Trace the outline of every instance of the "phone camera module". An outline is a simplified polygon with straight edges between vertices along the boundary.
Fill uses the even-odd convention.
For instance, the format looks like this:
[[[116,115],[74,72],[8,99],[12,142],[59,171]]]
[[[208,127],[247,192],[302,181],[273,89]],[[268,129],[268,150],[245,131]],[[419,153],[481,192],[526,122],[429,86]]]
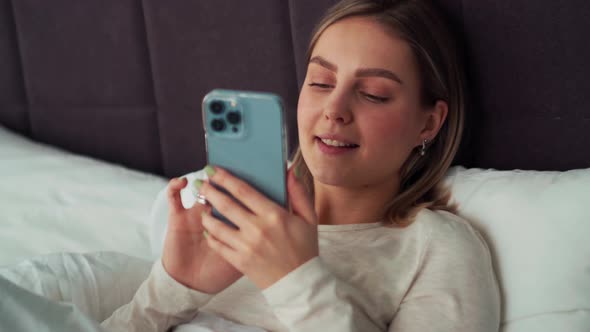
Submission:
[[[224,130],[226,126],[225,122],[222,120],[218,119],[214,119],[211,123],[211,128],[215,131],[219,132]]]
[[[227,114],[227,121],[231,124],[236,125],[240,123],[241,119],[241,114],[236,111],[232,111]]]
[[[210,108],[213,114],[218,114],[222,113],[224,109],[224,105],[223,102],[219,101],[214,101],[210,103]]]

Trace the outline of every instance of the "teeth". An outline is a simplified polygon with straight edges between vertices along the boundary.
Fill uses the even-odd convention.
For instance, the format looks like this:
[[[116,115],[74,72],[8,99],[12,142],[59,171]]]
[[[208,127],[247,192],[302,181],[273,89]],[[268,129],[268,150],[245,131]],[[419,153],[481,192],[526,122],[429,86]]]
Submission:
[[[353,147],[356,145],[352,144],[347,144],[339,141],[328,139],[321,139],[321,141],[327,145],[338,147]]]

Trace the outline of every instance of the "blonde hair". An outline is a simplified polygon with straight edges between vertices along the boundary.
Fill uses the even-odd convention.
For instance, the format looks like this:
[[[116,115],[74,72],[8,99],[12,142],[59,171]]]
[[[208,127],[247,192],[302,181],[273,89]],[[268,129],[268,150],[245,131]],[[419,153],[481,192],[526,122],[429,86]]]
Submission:
[[[308,62],[315,46],[323,31],[332,24],[345,18],[356,16],[369,17],[394,33],[409,44],[418,63],[421,86],[421,100],[424,106],[433,106],[439,99],[449,104],[447,117],[437,136],[428,144],[425,156],[420,155],[421,147],[416,147],[411,153],[400,169],[400,186],[398,194],[387,204],[386,223],[395,226],[403,227],[412,223],[416,215],[421,209],[444,210],[456,213],[456,206],[450,204],[450,191],[442,185],[442,180],[458,150],[463,130],[465,94],[464,75],[455,41],[444,20],[433,5],[426,0],[384,0],[380,1],[362,0],[343,0],[329,9],[314,30],[309,46],[307,56]],[[309,191],[313,194],[313,178],[304,160],[300,149],[297,149],[292,165],[297,168],[303,182]]]

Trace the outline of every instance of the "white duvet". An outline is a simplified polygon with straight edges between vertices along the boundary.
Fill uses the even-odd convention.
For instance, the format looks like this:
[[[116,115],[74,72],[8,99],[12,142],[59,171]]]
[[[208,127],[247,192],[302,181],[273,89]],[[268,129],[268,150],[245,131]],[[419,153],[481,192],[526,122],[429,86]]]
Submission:
[[[153,262],[161,252],[161,243],[165,229],[165,210],[161,206],[152,213],[153,204],[159,192],[161,197],[167,181],[163,178],[73,154],[31,141],[0,127],[0,331],[99,331],[98,322],[106,318],[117,308],[130,301],[139,286],[147,276]],[[177,327],[178,331],[234,331],[247,332],[262,331],[257,328],[244,326],[201,312],[193,322]]]
[[[26,260],[18,264],[0,269],[0,331],[100,331],[99,322],[109,317],[113,311],[131,300],[136,290],[150,272],[152,262],[114,252],[100,252],[87,254],[67,253],[45,255]],[[260,328],[242,325],[202,311],[192,321],[177,327],[174,331],[195,332],[265,332]]]

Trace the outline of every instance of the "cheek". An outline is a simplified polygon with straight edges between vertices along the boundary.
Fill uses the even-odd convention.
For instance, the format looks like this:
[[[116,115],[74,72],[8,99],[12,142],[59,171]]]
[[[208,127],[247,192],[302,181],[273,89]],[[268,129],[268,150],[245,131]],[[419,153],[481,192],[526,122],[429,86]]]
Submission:
[[[394,114],[380,115],[373,116],[370,120],[371,123],[367,123],[367,130],[363,130],[367,135],[367,139],[382,150],[382,153],[386,153],[386,151],[398,151],[404,153],[411,150],[415,134],[415,126],[411,118],[403,115],[402,113],[392,113]]]
[[[374,139],[380,138],[385,141],[391,141],[399,137],[403,136],[404,127],[401,117],[394,115],[390,115],[386,116],[375,116],[370,119],[371,121],[370,125],[371,130],[365,131]]]
[[[314,108],[311,97],[304,87],[299,95],[297,111],[298,130],[300,135],[300,139],[304,137],[303,133],[310,129],[315,113]]]

